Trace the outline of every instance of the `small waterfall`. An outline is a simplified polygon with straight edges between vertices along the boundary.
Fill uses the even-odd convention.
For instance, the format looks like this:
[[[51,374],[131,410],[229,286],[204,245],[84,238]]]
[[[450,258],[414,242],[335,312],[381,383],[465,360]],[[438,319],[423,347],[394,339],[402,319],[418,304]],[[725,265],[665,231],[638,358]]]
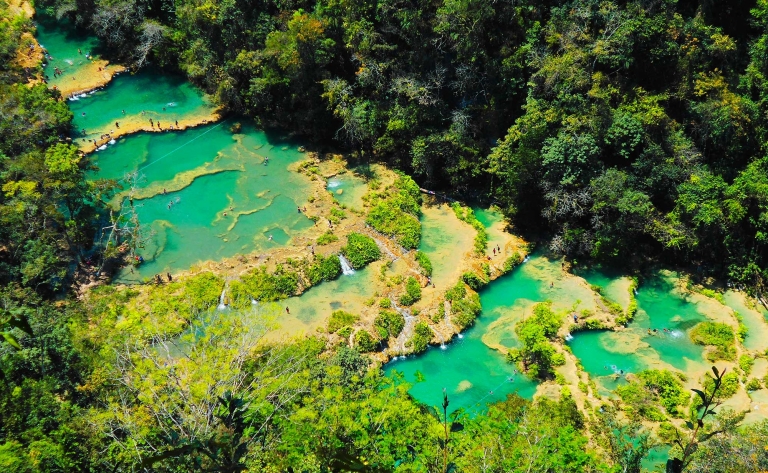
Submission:
[[[572,341],[574,338],[571,333],[567,333],[565,337],[565,340],[568,341]]]
[[[351,266],[347,259],[341,254],[339,254],[338,257],[341,265],[342,271],[344,275],[350,275],[355,274],[355,271]]]
[[[226,290],[226,286],[222,291],[221,295],[220,296],[220,301],[217,307],[218,310],[221,311],[225,310],[227,307]]]

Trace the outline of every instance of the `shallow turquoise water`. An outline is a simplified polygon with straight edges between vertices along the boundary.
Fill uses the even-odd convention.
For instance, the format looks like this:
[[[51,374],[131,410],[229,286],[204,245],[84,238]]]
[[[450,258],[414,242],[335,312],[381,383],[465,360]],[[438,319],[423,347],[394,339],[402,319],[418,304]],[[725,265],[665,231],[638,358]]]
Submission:
[[[483,410],[487,404],[504,399],[507,394],[515,392],[522,396],[531,399],[536,389],[536,383],[528,379],[525,375],[517,373],[514,365],[508,363],[501,353],[488,347],[481,339],[491,324],[505,314],[505,310],[521,299],[533,301],[544,300],[546,282],[529,277],[525,262],[521,267],[493,282],[480,292],[483,311],[474,326],[464,332],[461,338],[456,338],[443,349],[434,346],[424,354],[390,362],[385,368],[389,374],[395,370],[404,374],[407,381],[415,384],[410,392],[414,398],[429,405],[439,405],[442,400],[442,389],[446,388],[453,409],[463,408],[472,412]],[[507,340],[512,347],[517,343],[514,334],[510,334]],[[416,371],[423,375],[424,381],[417,383]]]
[[[599,381],[604,394],[623,382],[622,374],[633,373],[646,369],[676,368],[685,372],[690,364],[703,364],[703,347],[694,344],[689,337],[690,329],[698,323],[707,319],[695,304],[673,292],[673,286],[668,277],[658,273],[643,281],[636,295],[639,309],[634,321],[623,331],[583,332],[575,333],[569,345],[588,373]],[[599,285],[601,281],[610,284],[612,279],[592,272],[589,278],[592,283]]]
[[[91,62],[85,56],[89,51],[95,59],[99,58],[98,49],[100,42],[97,38],[73,27],[65,20],[58,21],[45,15],[37,15],[36,20],[37,29],[36,38],[39,44],[47,50],[51,58],[46,61],[45,73],[48,77],[48,84],[60,86],[64,81],[71,81],[73,75]],[[54,70],[57,67],[65,72],[62,76],[54,77]],[[77,53],[79,48],[81,52]]]
[[[118,279],[122,281],[139,281],[154,274],[184,270],[200,261],[214,260],[288,244],[291,238],[315,224],[302,213],[297,212],[297,206],[305,203],[310,183],[302,176],[288,169],[290,165],[303,158],[292,143],[272,143],[263,132],[246,126],[241,134],[232,134],[225,125],[208,125],[198,129],[162,134],[139,134],[121,140],[117,145],[93,156],[94,163],[99,169],[91,177],[121,180],[126,173],[137,171],[143,176],[135,190],[134,206],[141,222],[149,227],[149,239],[139,253],[146,261],[133,271],[129,268],[121,272]],[[131,203],[126,199],[122,204],[127,210]]]
[[[355,174],[353,169],[343,174],[330,178],[327,183],[327,188],[333,195],[339,203],[348,207],[358,210],[362,210],[364,203],[362,198],[368,190],[367,184],[364,178]]]
[[[150,70],[145,70],[135,74],[123,74],[115,78],[105,87],[77,100],[69,101],[70,108],[74,114],[73,126],[75,130],[75,137],[78,141],[98,139],[101,135],[115,131],[119,128],[116,122],[125,126],[132,121],[148,126],[150,118],[165,131],[177,121],[192,116],[208,116],[213,108],[205,96],[182,77],[160,73]]]

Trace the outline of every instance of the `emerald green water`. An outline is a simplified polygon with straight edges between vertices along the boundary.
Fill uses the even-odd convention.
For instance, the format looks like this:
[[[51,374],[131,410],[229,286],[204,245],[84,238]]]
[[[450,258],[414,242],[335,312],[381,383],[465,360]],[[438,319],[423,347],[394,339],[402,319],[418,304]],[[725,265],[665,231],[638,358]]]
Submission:
[[[327,183],[327,188],[340,203],[352,209],[359,210],[363,210],[363,197],[368,189],[365,179],[360,176],[356,175],[352,170],[341,175],[335,176],[329,179]]]
[[[526,311],[521,307],[529,307],[533,301],[542,301],[548,299],[552,293],[547,281],[539,276],[543,268],[548,271],[559,264],[550,262],[541,256],[535,256],[511,273],[496,280],[480,292],[483,310],[475,325],[446,345],[445,349],[431,348],[424,354],[391,361],[385,369],[390,375],[395,371],[401,372],[408,382],[415,383],[409,393],[417,399],[429,405],[439,405],[442,399],[442,391],[444,387],[451,400],[451,409],[463,408],[472,411],[484,409],[487,404],[504,399],[507,394],[515,392],[522,396],[531,399],[536,389],[536,383],[516,371],[515,366],[508,363],[500,352],[491,348],[483,342],[483,337],[494,324],[510,314],[510,310],[514,310],[522,317]],[[505,327],[501,342],[509,348],[517,345],[516,336]],[[423,375],[423,381],[418,382],[417,372]]]
[[[365,302],[372,297],[376,291],[374,279],[377,275],[376,270],[366,267],[350,275],[343,275],[335,280],[326,282],[311,288],[300,296],[290,298],[280,303],[289,308],[290,313],[285,313],[278,319],[281,334],[289,334],[294,335],[302,332],[312,334],[317,327],[324,326],[328,316],[335,310],[342,310],[355,314],[361,314],[366,307]]]
[[[603,392],[610,391],[623,381],[621,374],[635,373],[644,369],[664,369],[675,368],[684,372],[703,363],[703,347],[693,344],[689,336],[690,329],[698,323],[708,319],[701,307],[674,291],[674,274],[659,272],[644,280],[636,296],[639,309],[634,321],[624,330],[617,332],[577,332],[569,345],[588,373],[598,380]],[[612,283],[612,279],[593,271],[586,274],[591,284]]]
[[[763,352],[768,348],[768,312],[762,306],[746,306],[744,294],[730,290],[724,292],[723,299],[726,305],[739,314],[742,318],[742,322],[748,329],[747,335],[743,342],[744,347],[748,349]]]
[[[149,226],[148,241],[139,253],[146,261],[133,271],[129,267],[119,274],[118,281],[135,282],[158,273],[184,270],[201,261],[215,260],[289,244],[292,237],[313,226],[313,221],[297,211],[297,206],[305,203],[309,190],[308,180],[287,168],[303,157],[294,144],[271,142],[264,133],[246,125],[240,134],[231,133],[225,123],[179,132],[138,134],[119,140],[117,145],[94,155],[94,163],[99,169],[92,178],[122,179],[126,173],[137,171],[143,177],[134,193],[134,206],[141,222]],[[131,205],[126,198],[122,204],[126,209]]]
[[[97,139],[103,134],[117,131],[116,122],[125,127],[136,123],[146,126],[150,125],[149,118],[166,130],[177,121],[190,117],[207,116],[212,113],[213,108],[206,97],[196,88],[179,76],[158,73],[150,70],[132,74],[124,74],[115,78],[105,87],[77,100],[68,102],[74,114],[73,126],[76,130],[75,137],[79,140],[90,140]],[[87,134],[81,134],[84,128]]]
[[[99,40],[75,28],[65,20],[59,21],[45,15],[38,15],[36,38],[39,44],[46,49],[51,57],[46,60],[47,65],[45,69],[49,85],[60,87],[66,81],[72,81],[72,78],[91,62],[85,56],[89,51],[94,59],[99,59]],[[64,71],[64,75],[55,78],[53,72],[56,67]],[[82,53],[77,53],[79,48]]]

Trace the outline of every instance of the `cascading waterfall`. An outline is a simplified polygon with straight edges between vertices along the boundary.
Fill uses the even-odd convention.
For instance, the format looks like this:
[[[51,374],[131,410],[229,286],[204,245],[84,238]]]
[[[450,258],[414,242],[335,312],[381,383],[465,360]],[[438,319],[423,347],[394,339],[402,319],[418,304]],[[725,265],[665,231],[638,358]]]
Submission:
[[[347,259],[341,254],[339,254],[338,257],[341,265],[342,271],[344,275],[350,275],[355,274],[355,271],[351,266]]]
[[[226,295],[226,291],[227,287],[226,284],[224,288],[222,291],[217,309],[220,311],[227,309],[228,305],[228,301]]]

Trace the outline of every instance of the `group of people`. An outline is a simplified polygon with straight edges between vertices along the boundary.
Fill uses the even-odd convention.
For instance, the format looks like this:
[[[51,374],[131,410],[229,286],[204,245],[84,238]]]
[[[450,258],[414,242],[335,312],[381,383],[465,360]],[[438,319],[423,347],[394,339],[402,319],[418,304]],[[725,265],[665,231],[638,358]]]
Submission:
[[[494,258],[497,254],[500,255],[501,255],[501,250],[499,245],[495,245],[497,246],[492,248]],[[488,255],[487,258],[490,262],[492,259],[491,255]]]
[[[161,284],[164,282],[162,277],[160,274],[156,274],[154,278],[156,284]],[[168,282],[172,282],[173,281],[172,276],[170,272],[169,271],[166,275]]]

